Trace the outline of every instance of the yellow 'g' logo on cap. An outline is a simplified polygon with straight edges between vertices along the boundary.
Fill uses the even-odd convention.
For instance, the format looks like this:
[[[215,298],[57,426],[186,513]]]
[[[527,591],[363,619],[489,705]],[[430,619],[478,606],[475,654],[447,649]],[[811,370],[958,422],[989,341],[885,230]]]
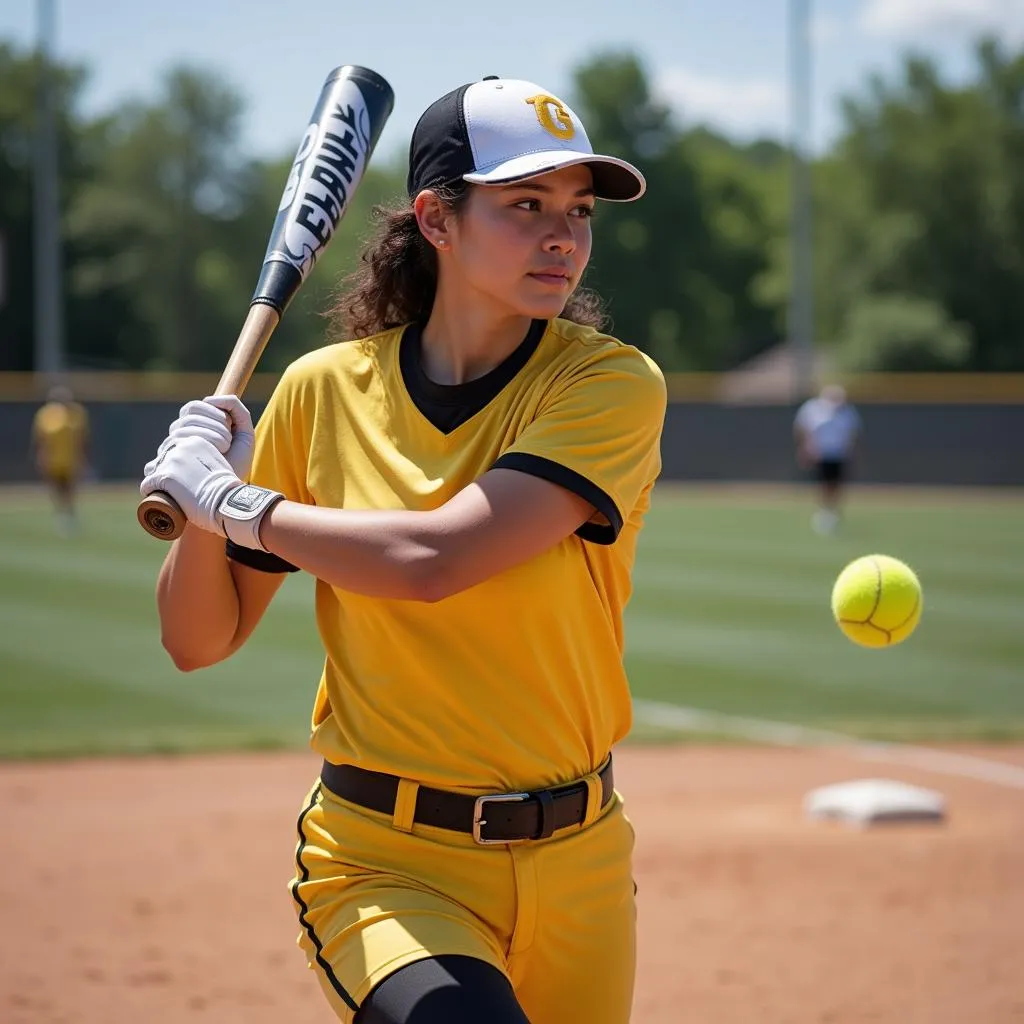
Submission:
[[[576,131],[569,112],[557,98],[546,94],[539,94],[524,100],[534,107],[540,125],[549,133],[559,139],[566,140],[572,139]]]

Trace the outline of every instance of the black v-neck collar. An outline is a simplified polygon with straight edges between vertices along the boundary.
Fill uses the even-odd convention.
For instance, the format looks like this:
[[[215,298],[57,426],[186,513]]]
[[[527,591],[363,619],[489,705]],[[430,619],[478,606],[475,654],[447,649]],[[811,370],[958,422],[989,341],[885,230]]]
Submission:
[[[548,325],[547,320],[533,320],[525,338],[510,355],[497,366],[479,378],[459,384],[449,385],[440,384],[427,377],[422,364],[422,324],[411,324],[405,329],[400,342],[399,359],[400,370],[407,391],[417,408],[435,428],[446,434],[450,433],[485,407],[516,375],[526,364],[538,346]]]

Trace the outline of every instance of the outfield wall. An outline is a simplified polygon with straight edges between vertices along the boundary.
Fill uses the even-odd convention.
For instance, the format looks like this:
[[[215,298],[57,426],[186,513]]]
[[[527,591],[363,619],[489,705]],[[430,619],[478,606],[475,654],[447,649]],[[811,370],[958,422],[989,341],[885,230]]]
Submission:
[[[855,467],[855,479],[868,483],[967,486],[1024,486],[1024,404],[957,405],[878,403],[857,405],[864,423],[864,434]],[[664,476],[669,479],[712,481],[718,480],[783,481],[799,479],[791,441],[794,409],[781,406],[729,406],[706,404],[674,404],[669,407],[663,445]]]
[[[1024,402],[862,401],[857,404],[866,427],[855,479],[870,483],[967,486],[1024,486]],[[793,460],[791,433],[793,407],[785,405],[728,405],[705,400],[675,400],[669,406],[663,442],[664,478],[685,481],[793,481],[801,476]],[[177,412],[179,400],[104,400],[83,398],[93,425],[93,464],[98,478],[106,480],[135,480]],[[25,481],[35,478],[28,452],[30,425],[39,401],[0,400],[0,481]],[[250,402],[255,416],[264,405],[263,400]]]

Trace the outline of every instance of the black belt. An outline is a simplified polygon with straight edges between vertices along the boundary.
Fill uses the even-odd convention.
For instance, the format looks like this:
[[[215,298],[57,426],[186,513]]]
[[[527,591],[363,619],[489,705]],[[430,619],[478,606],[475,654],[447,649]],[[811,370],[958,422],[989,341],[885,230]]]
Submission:
[[[588,806],[588,786],[580,781],[558,787],[530,792],[491,794],[477,797],[423,786],[418,788],[413,822],[471,834],[478,843],[485,845],[547,838],[559,829],[585,822]],[[321,771],[321,782],[332,794],[363,807],[393,816],[400,781],[397,776],[364,769],[349,764],[337,765],[324,761]],[[601,783],[601,808],[612,798],[614,788],[611,755],[597,773]]]

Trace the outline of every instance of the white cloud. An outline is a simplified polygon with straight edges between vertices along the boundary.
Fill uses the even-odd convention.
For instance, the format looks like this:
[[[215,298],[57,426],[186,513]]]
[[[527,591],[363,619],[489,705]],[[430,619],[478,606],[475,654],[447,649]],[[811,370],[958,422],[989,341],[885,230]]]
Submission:
[[[988,32],[1015,38],[1024,38],[1024,0],[866,0],[860,16],[861,27],[869,34],[887,38],[909,38],[923,33],[962,32],[973,34]]]
[[[776,132],[786,123],[786,93],[782,82],[770,79],[743,79],[709,76],[681,68],[673,68],[660,73],[655,80],[655,91],[675,108],[687,122],[705,122],[728,131],[746,135]]]

